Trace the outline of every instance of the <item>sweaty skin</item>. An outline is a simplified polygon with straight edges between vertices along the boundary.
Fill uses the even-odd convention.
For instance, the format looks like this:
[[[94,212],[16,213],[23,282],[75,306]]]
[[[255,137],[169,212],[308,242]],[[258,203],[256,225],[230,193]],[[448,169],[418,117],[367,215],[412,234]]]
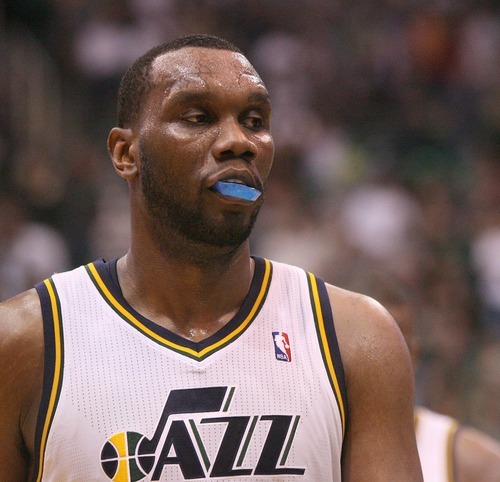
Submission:
[[[154,84],[142,107],[138,120],[132,124],[111,129],[107,146],[115,170],[128,184],[130,192],[131,234],[130,250],[117,262],[118,278],[125,298],[139,313],[185,338],[198,342],[216,332],[228,322],[240,308],[249,290],[254,268],[250,255],[248,236],[264,196],[251,203],[233,200],[213,192],[210,188],[218,181],[236,179],[263,192],[273,163],[274,146],[270,130],[271,107],[266,87],[246,58],[236,52],[196,47],[186,47],[162,55],[154,62],[151,74]],[[328,286],[346,378],[349,412],[342,458],[342,482],[422,482],[413,429],[413,376],[410,357],[404,340],[393,319],[383,307],[370,299],[333,286]],[[32,477],[35,427],[43,377],[43,336],[40,306],[36,293],[31,290],[0,305],[0,481],[23,481]]]

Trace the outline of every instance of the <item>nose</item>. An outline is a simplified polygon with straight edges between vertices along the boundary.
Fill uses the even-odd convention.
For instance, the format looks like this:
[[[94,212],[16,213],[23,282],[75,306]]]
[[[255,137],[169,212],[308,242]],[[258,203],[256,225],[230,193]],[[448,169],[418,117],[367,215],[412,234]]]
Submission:
[[[213,145],[213,154],[215,159],[219,161],[223,161],[236,158],[242,159],[248,162],[252,161],[255,157],[257,153],[257,147],[255,143],[251,141],[248,135],[245,131],[245,127],[240,124],[237,119],[229,118],[220,122],[220,126],[218,135]]]

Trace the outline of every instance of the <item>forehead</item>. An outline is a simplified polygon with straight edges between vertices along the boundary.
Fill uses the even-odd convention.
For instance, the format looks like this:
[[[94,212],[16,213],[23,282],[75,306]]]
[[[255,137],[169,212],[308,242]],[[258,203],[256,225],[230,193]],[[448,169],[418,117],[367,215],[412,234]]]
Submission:
[[[249,61],[241,54],[232,51],[197,47],[185,47],[178,50],[166,53],[156,58],[152,65],[151,78],[156,87],[160,87],[163,93],[171,93],[188,89],[197,90],[212,90],[218,88],[225,90],[234,89],[245,91],[259,90],[267,92],[261,79]]]

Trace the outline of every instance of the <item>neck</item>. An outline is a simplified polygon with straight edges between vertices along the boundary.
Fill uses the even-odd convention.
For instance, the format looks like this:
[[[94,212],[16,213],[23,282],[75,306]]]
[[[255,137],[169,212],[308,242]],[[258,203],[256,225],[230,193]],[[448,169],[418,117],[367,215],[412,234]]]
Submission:
[[[207,337],[216,332],[234,316],[241,306],[249,290],[254,269],[249,250],[249,244],[247,240],[244,244],[234,249],[208,248],[200,250],[187,249],[181,254],[178,249],[171,253],[135,246],[118,262],[118,276],[123,293],[128,302],[140,313],[160,325],[186,338],[197,341]]]

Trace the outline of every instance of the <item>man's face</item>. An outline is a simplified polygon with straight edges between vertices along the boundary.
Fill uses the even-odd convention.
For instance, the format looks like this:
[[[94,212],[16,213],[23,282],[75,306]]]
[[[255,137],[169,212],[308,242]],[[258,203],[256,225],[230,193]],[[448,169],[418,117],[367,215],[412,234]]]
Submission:
[[[174,232],[191,241],[217,246],[237,246],[248,238],[263,198],[250,202],[226,197],[210,189],[218,180],[230,180],[249,185],[262,191],[270,171],[275,148],[270,132],[270,118],[271,110],[267,91],[253,68],[243,56],[230,51],[189,47],[165,54],[154,61],[151,74],[155,85],[142,110],[138,128],[141,186],[146,212],[162,237]]]

